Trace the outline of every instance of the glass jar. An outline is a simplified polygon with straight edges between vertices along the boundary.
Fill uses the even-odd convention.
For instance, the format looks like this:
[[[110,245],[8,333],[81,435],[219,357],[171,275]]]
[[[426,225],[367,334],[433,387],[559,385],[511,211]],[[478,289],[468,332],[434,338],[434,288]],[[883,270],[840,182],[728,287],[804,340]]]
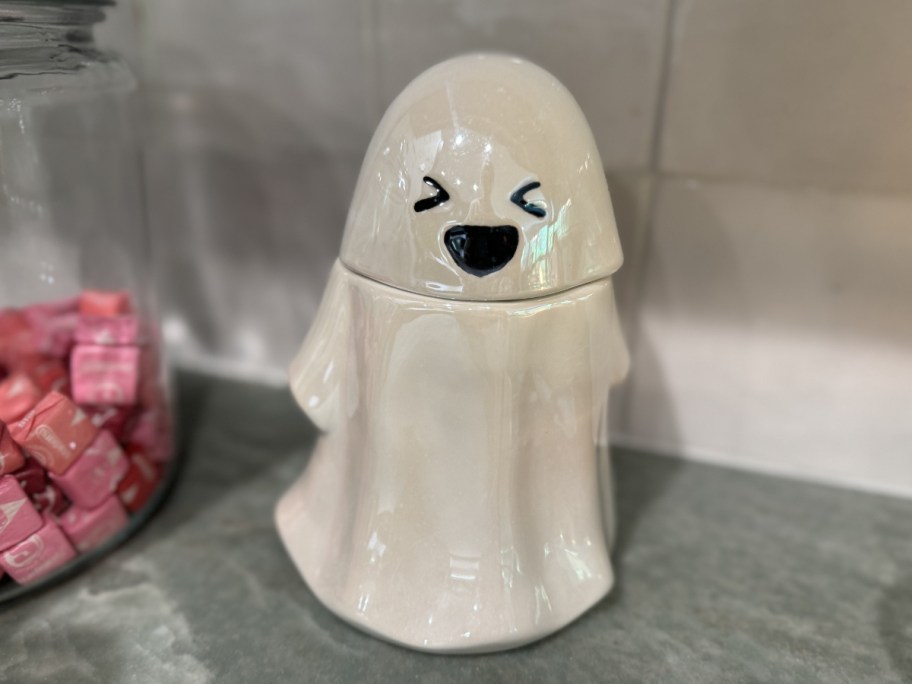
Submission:
[[[169,399],[152,290],[148,236],[144,223],[140,158],[130,102],[136,81],[122,60],[95,47],[92,27],[104,19],[103,0],[0,2],[0,572],[0,602],[56,579],[107,551],[137,528],[159,502],[174,470]]]

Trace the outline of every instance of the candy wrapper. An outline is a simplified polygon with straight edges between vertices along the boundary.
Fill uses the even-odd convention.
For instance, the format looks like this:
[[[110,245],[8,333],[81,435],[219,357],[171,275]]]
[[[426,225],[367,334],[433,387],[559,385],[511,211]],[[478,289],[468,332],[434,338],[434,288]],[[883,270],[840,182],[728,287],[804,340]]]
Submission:
[[[83,344],[109,346],[132,346],[141,344],[144,340],[144,336],[139,318],[131,315],[123,315],[114,317],[96,316],[82,316],[76,329],[75,338],[77,343]]]
[[[21,468],[25,463],[25,458],[20,448],[12,438],[5,423],[0,422],[0,476],[8,474]]]
[[[18,367],[25,372],[40,389],[43,394],[50,392],[59,392],[63,394],[69,394],[70,390],[69,375],[66,364],[61,359],[42,357],[31,357],[27,363],[22,364]]]
[[[63,566],[78,555],[99,547],[129,524],[131,516],[141,512],[162,481],[163,463],[171,458],[172,441],[159,355],[149,341],[151,328],[134,311],[128,293],[95,290],[70,299],[0,310],[0,584],[34,582]]]
[[[74,548],[56,523],[49,517],[45,517],[43,526],[31,536],[0,554],[0,566],[15,580],[20,583],[33,582],[61,567],[74,558],[76,554]]]
[[[130,464],[129,469],[117,488],[117,494],[124,505],[129,511],[134,512],[141,510],[154,492],[161,477],[161,467],[149,460],[139,452],[131,452],[128,457]]]
[[[130,406],[126,407],[110,406],[89,406],[84,408],[93,424],[100,430],[108,430],[118,441],[122,441],[127,428],[136,422],[136,407]]]
[[[96,437],[97,430],[84,411],[65,396],[55,391],[46,396],[23,418],[12,426],[10,431],[14,439],[47,470],[55,474],[62,474]]]
[[[86,290],[81,293],[78,302],[78,312],[83,316],[103,316],[112,317],[131,313],[132,309],[131,299],[128,292],[119,291]]]
[[[6,423],[12,423],[18,420],[37,404],[44,395],[44,393],[34,380],[28,374],[21,372],[16,372],[0,382],[0,419]]]
[[[78,403],[94,405],[102,404],[122,406],[135,404],[137,399],[140,352],[139,348],[130,346],[112,347],[79,344],[74,348],[71,361],[71,369],[73,397]]]
[[[40,512],[46,511],[55,516],[60,515],[70,507],[70,502],[59,487],[53,483],[48,482],[43,490],[31,495],[31,499],[36,509]]]
[[[62,475],[51,474],[51,480],[78,506],[92,509],[113,493],[129,468],[129,464],[121,448],[111,434],[106,431],[101,431],[92,443]]]
[[[0,477],[0,550],[5,549],[21,541],[38,530],[42,524],[41,517],[27,496],[14,477],[10,476]]]
[[[78,551],[86,552],[100,545],[128,524],[128,516],[117,496],[110,495],[97,506],[91,509],[82,508],[75,506],[70,507],[64,515],[60,517],[60,526]]]
[[[33,496],[41,492],[45,489],[47,480],[47,472],[38,462],[31,458],[27,458],[25,464],[13,474],[19,484],[26,493]]]

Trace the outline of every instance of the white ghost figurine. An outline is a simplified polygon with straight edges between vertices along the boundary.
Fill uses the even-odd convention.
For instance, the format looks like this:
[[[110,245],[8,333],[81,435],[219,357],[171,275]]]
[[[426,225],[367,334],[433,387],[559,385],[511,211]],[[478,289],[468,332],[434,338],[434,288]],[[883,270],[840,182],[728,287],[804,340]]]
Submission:
[[[613,500],[608,462],[606,417],[609,388],[627,373],[628,359],[617,318],[611,276],[623,262],[608,190],[593,136],[574,98],[552,75],[522,59],[497,55],[470,55],[441,63],[417,77],[389,107],[367,151],[348,217],[339,260],[335,263],[316,319],[290,369],[290,385],[296,400],[322,433],[306,470],[278,502],[275,519],[283,542],[307,584],[326,607],[355,626],[402,645],[437,652],[482,652],[516,647],[555,632],[598,602],[612,587]]]

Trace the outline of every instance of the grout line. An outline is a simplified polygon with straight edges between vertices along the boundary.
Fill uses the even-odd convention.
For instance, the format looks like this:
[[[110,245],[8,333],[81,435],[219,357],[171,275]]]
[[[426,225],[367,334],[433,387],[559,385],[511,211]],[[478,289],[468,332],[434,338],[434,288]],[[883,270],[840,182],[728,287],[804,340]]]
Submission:
[[[663,57],[658,86],[658,93],[652,129],[652,143],[650,153],[649,169],[654,173],[658,173],[660,169],[660,161],[662,144],[663,140],[671,69],[674,57],[675,43],[675,27],[681,0],[669,0],[664,30],[663,45]]]
[[[384,112],[380,51],[379,20],[379,0],[362,0],[362,49],[369,65],[369,81],[364,84],[369,104],[372,128],[377,126]]]
[[[686,462],[702,464],[733,471],[834,488],[871,495],[886,496],[906,500],[912,499],[912,490],[908,486],[896,485],[869,478],[863,479],[853,476],[816,472],[792,468],[755,457],[735,460],[731,458],[733,452],[726,451],[722,452],[688,445],[682,443],[674,445],[660,439],[640,438],[636,436],[620,433],[613,433],[610,439],[612,450],[616,448],[639,452],[646,455],[659,456]]]
[[[622,166],[605,166],[605,173],[648,178],[654,182],[663,181],[691,182],[728,186],[750,187],[763,190],[793,193],[810,193],[843,197],[866,197],[887,200],[912,201],[912,190],[892,190],[869,188],[858,186],[836,186],[794,181],[780,182],[738,175],[717,175],[695,171],[655,171],[648,167]],[[647,213],[650,205],[647,201]]]
[[[630,293],[625,303],[629,314],[629,328],[626,332],[629,353],[631,360],[631,369],[635,368],[635,360],[641,336],[641,320],[640,311],[649,263],[649,253],[652,241],[653,225],[657,209],[661,180],[659,165],[666,113],[668,86],[673,58],[675,25],[681,0],[669,0],[665,21],[663,44],[664,49],[655,112],[652,129],[652,142],[647,172],[649,183],[645,214],[635,229],[631,265]],[[628,383],[622,394],[619,409],[619,424],[623,427],[629,426],[632,398],[632,384]]]
[[[834,186],[822,185],[809,182],[779,182],[742,176],[726,176],[695,172],[673,171],[658,171],[653,174],[655,178],[663,180],[680,181],[692,181],[700,183],[710,183],[718,185],[750,187],[774,191],[813,193],[837,196],[871,197],[885,199],[907,200],[912,199],[912,191],[878,189],[855,186]]]

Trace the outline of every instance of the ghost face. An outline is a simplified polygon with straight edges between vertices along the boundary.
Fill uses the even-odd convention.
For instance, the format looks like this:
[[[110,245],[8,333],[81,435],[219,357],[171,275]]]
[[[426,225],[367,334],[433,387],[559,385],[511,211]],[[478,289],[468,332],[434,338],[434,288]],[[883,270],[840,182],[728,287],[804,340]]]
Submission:
[[[340,257],[351,270],[402,289],[437,297],[483,301],[534,298],[609,276],[620,265],[621,255],[603,171],[588,125],[570,94],[546,72],[520,60],[497,56],[476,56],[447,62],[417,78],[390,107],[369,148],[354,197]]]
[[[427,174],[420,179],[429,189],[412,206],[416,214],[428,212],[427,217],[416,217],[417,222],[430,224],[426,230],[434,230],[434,224],[438,224],[439,239],[453,263],[465,273],[480,279],[504,268],[515,256],[522,237],[527,233],[533,233],[547,223],[548,212],[539,181],[520,174],[516,176],[520,181],[512,192],[506,193],[503,180],[509,185],[509,178],[499,179],[494,161],[494,144],[489,140],[485,140],[474,153],[476,158],[466,163],[471,154],[467,149],[461,157],[461,169],[441,169],[437,172],[443,182]],[[466,133],[455,135],[457,142],[466,139]],[[444,185],[452,186],[452,194]]]
[[[409,145],[397,178],[396,189],[404,190],[410,234],[405,240],[419,242],[427,257],[434,260],[434,267],[446,275],[433,284],[441,295],[471,291],[494,293],[543,267],[541,244],[548,241],[561,224],[552,213],[541,178],[532,160],[503,142],[494,123],[486,119],[470,126],[460,121],[449,121]]]
[[[519,230],[513,225],[491,226],[457,225],[447,229],[443,236],[443,242],[458,266],[468,273],[480,277],[487,275],[501,269],[514,256],[519,238]],[[429,176],[425,176],[422,180],[434,189],[434,196],[417,201],[414,208],[416,212],[427,211],[450,201],[450,195],[438,182]],[[539,182],[531,182],[518,192],[521,203],[525,201],[521,197],[525,191],[540,186]],[[539,215],[544,215],[543,210],[538,209]]]

